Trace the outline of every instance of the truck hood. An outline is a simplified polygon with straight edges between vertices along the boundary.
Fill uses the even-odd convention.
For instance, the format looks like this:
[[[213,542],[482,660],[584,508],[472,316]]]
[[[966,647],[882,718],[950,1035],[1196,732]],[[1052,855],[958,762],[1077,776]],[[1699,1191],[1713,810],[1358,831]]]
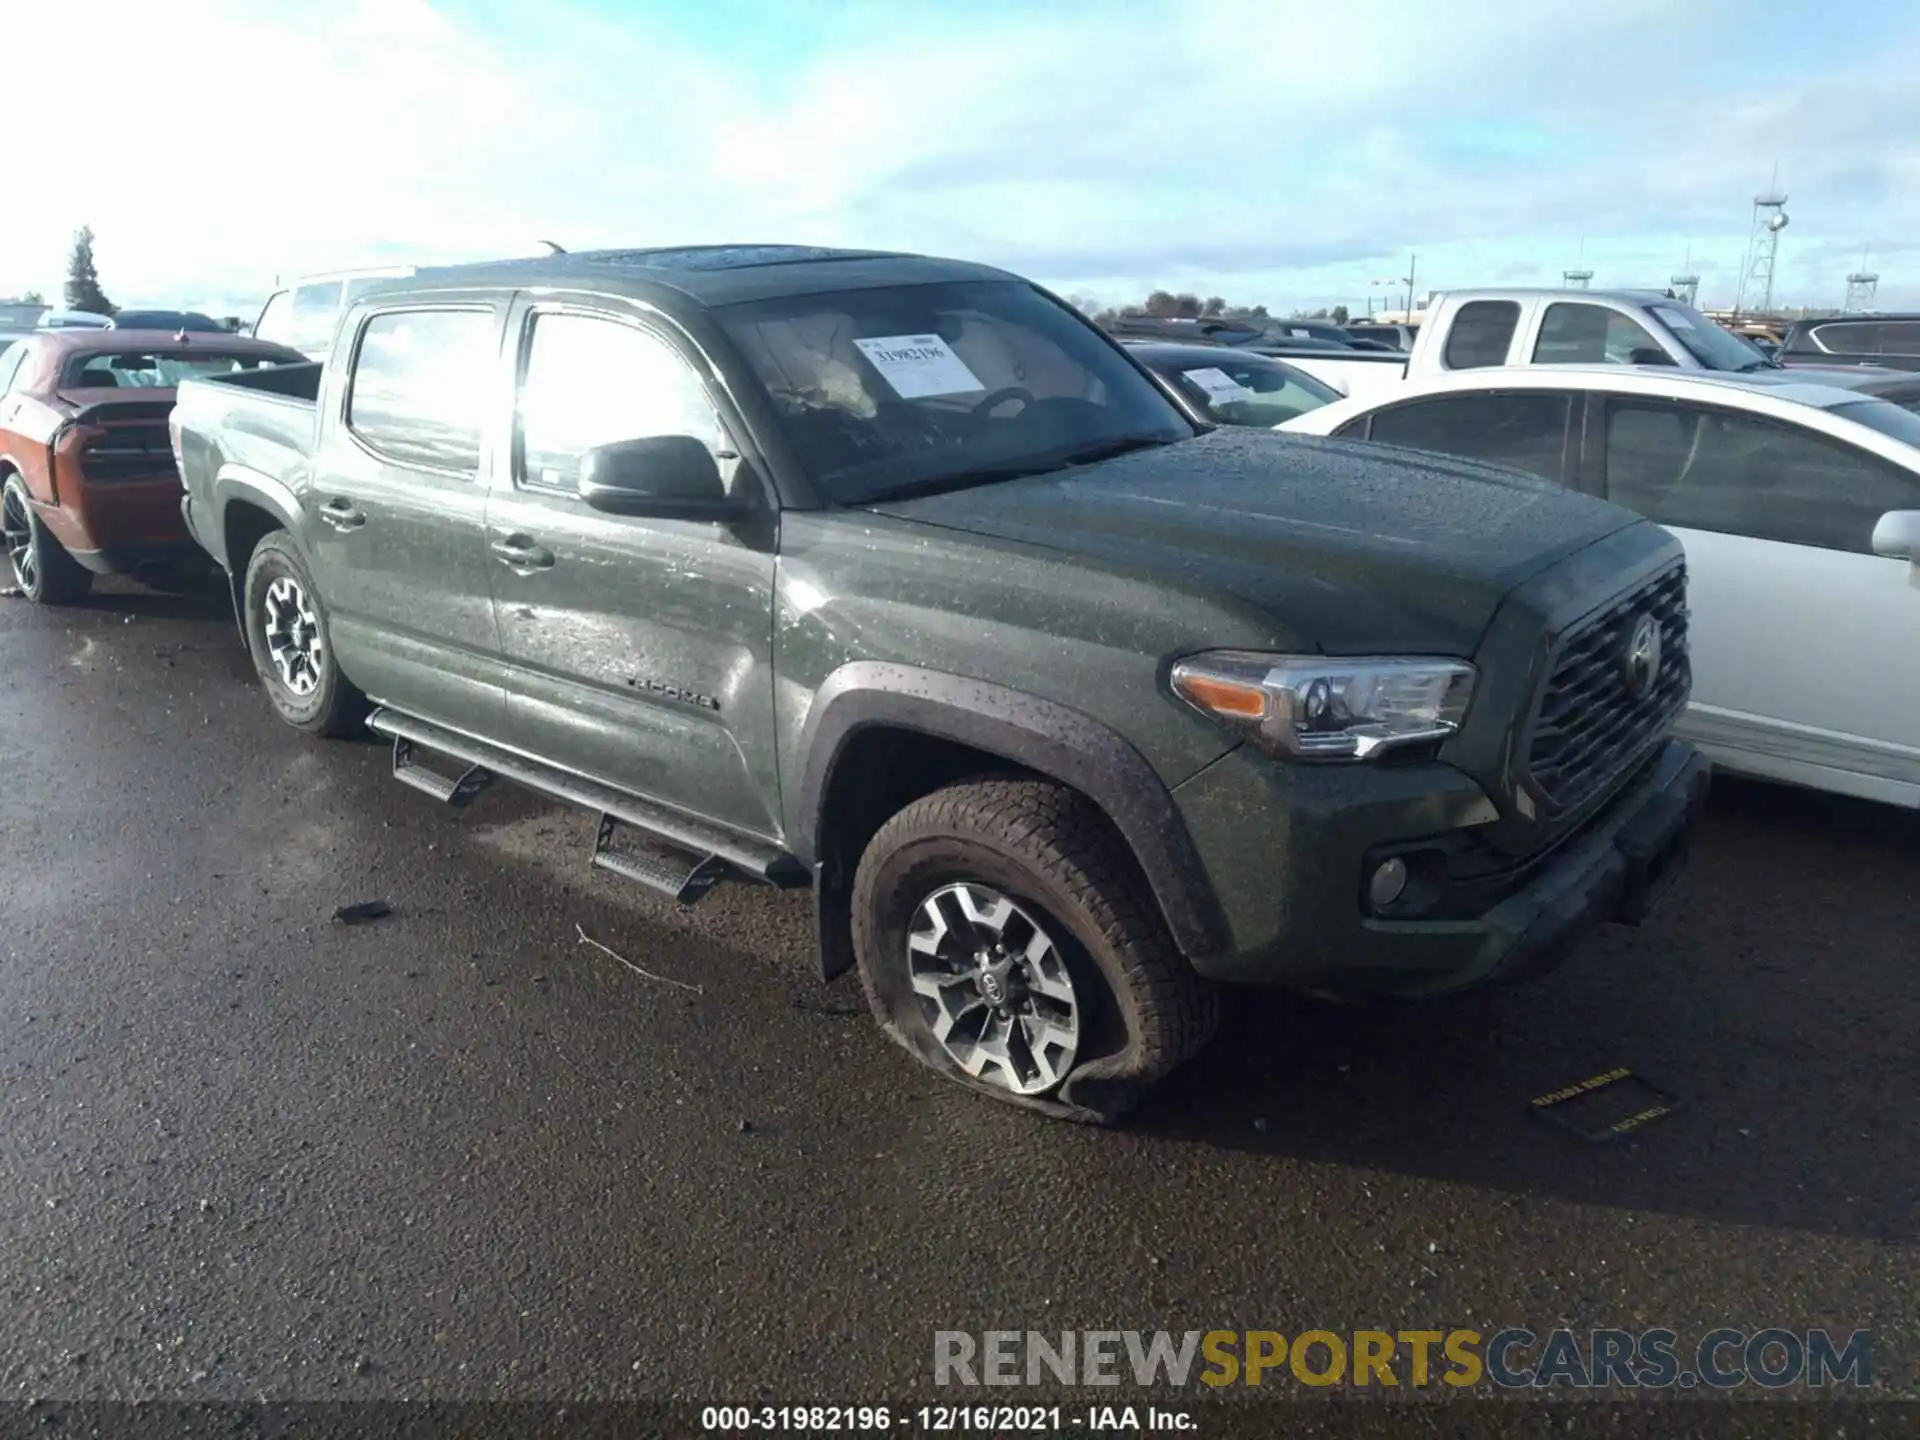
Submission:
[[[1331,653],[1431,653],[1468,657],[1502,599],[1531,577],[1599,539],[1641,521],[1632,512],[1514,471],[1384,446],[1223,427],[1197,438],[1059,472],[930,496],[875,502],[866,508],[903,520],[1043,547],[1129,573],[1150,575],[1192,590],[1228,595],[1264,613],[1287,644]]]

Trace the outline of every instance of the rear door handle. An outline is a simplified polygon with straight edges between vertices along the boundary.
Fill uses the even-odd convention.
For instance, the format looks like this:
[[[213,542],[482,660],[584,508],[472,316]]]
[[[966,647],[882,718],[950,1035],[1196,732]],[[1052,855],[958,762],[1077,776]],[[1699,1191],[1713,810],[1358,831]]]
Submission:
[[[327,501],[320,507],[319,516],[324,523],[342,532],[349,531],[365,524],[368,518],[365,513],[357,508],[351,500],[336,497]]]
[[[536,544],[528,536],[514,535],[490,543],[490,549],[501,563],[517,571],[529,571],[550,568],[556,562],[553,552]]]

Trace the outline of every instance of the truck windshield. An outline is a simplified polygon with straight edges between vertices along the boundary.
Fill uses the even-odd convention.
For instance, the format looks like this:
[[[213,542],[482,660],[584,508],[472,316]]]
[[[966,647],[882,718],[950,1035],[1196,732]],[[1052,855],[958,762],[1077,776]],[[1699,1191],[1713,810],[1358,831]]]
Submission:
[[[834,503],[857,504],[904,493],[966,486],[1054,469],[1140,446],[1188,439],[1197,432],[1148,376],[1083,320],[1019,281],[945,283],[827,293],[721,308],[718,318],[771,397],[785,438],[815,485]]]
[[[1663,323],[1680,343],[1705,370],[1727,372],[1747,372],[1772,366],[1768,356],[1751,342],[1730,332],[1691,308],[1675,304],[1656,304],[1649,307],[1651,313]]]

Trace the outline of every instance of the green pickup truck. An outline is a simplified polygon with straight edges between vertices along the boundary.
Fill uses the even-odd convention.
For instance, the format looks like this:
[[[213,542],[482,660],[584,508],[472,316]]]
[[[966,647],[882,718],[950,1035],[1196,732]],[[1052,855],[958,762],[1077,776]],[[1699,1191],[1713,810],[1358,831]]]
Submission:
[[[1111,1121],[1209,1039],[1229,983],[1279,984],[1336,996],[1426,996],[1539,970],[1600,922],[1638,923],[1675,872],[1706,788],[1707,766],[1668,732],[1690,691],[1683,556],[1673,537],[1624,510],[1507,472],[1403,451],[1207,427],[1077,312],[1018,276],[954,260],[791,246],[590,252],[423,271],[372,287],[345,310],[325,362],[183,385],[172,423],[190,530],[230,575],[237,618],[273,707],[316,736],[371,730],[392,740],[395,777],[454,807],[507,780],[599,815],[592,863],[688,904],[725,877],[813,889],[823,977],[855,969],[886,1033],[939,1072],[989,1095],[1070,1119]]]

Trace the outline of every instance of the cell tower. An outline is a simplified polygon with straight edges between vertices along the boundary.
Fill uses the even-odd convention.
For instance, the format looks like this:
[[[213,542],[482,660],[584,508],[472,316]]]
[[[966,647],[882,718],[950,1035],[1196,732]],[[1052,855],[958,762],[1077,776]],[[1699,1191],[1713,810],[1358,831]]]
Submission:
[[[1752,309],[1764,313],[1772,310],[1775,269],[1780,232],[1790,223],[1784,207],[1788,197],[1777,185],[1777,167],[1774,184],[1754,199],[1749,242],[1735,305],[1736,313]]]
[[[1580,243],[1575,267],[1563,271],[1563,285],[1570,289],[1587,289],[1593,276],[1593,271],[1584,265],[1584,239]]]
[[[1700,276],[1691,266],[1690,247],[1681,271],[1670,277],[1669,286],[1675,298],[1683,304],[1691,307],[1696,306]]]
[[[1842,307],[1844,313],[1871,311],[1874,307],[1879,277],[1877,273],[1861,271],[1847,275],[1845,299]]]

